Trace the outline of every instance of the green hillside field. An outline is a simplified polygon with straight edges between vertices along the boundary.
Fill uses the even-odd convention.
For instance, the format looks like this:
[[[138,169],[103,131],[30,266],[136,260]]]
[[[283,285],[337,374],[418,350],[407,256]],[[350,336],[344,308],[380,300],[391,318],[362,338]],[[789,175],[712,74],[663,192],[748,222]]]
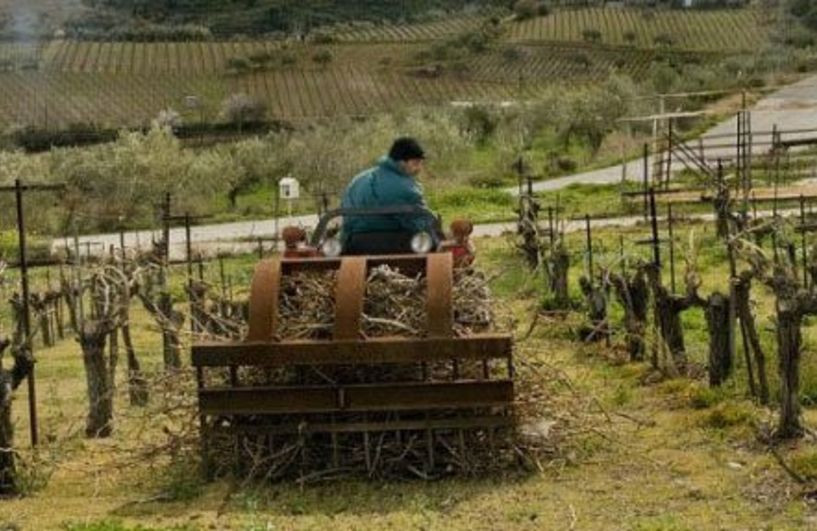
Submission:
[[[171,108],[184,114],[187,121],[218,121],[221,101],[232,93],[246,93],[265,103],[270,119],[298,120],[341,115],[364,115],[404,106],[448,104],[454,102],[494,102],[531,99],[556,84],[571,86],[601,80],[615,72],[643,80],[657,59],[675,56],[686,62],[705,63],[724,57],[726,52],[762,48],[769,38],[770,27],[758,9],[696,12],[638,10],[622,8],[592,8],[558,11],[550,15],[519,22],[507,17],[501,19],[499,39],[477,53],[458,51],[454,59],[435,57],[436,50],[459,38],[473,34],[497,15],[479,15],[472,11],[421,23],[344,26],[333,31],[326,43],[256,39],[212,40],[189,42],[137,42],[58,39],[0,43],[0,129],[23,126],[58,128],[79,122],[115,127],[146,126],[161,111]],[[191,112],[182,104],[187,96],[196,96],[202,105]],[[601,32],[599,42],[588,42],[583,33],[592,28]],[[671,43],[657,46],[654,40],[661,35],[670,36]],[[328,52],[328,61],[315,59]]]

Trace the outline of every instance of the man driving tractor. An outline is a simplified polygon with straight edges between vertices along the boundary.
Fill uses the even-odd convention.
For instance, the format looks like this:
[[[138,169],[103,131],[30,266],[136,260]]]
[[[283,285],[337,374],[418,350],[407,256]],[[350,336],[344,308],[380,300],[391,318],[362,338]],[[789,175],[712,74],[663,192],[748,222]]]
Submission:
[[[342,209],[352,209],[367,210],[394,207],[414,207],[416,211],[406,213],[382,215],[344,215],[342,230],[344,254],[362,254],[411,252],[411,240],[416,234],[424,232],[431,236],[435,245],[440,244],[441,236],[437,221],[428,209],[421,186],[416,179],[423,169],[425,158],[424,150],[414,138],[402,137],[394,142],[387,156],[380,159],[376,165],[355,177],[347,187],[342,200]]]

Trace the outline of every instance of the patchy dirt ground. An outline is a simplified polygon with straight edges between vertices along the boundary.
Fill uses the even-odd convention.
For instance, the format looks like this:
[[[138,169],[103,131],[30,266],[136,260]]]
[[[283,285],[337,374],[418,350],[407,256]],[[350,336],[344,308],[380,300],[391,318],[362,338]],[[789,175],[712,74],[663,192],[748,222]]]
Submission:
[[[0,529],[50,530],[211,529],[559,529],[697,530],[702,529],[817,529],[817,444],[810,437],[775,450],[792,473],[787,472],[756,434],[775,415],[745,399],[742,386],[734,382],[718,392],[708,389],[704,382],[681,379],[654,382],[646,365],[624,363],[617,348],[579,346],[570,339],[577,318],[563,320],[543,317],[528,339],[518,342],[518,370],[534,383],[537,377],[557,380],[547,400],[569,412],[580,405],[583,412],[555,458],[542,461],[542,471],[513,471],[488,477],[452,478],[435,481],[369,482],[353,479],[317,484],[244,485],[225,480],[203,483],[193,460],[170,461],[160,453],[152,459],[132,459],[146,432],[160,442],[163,419],[120,413],[116,435],[108,440],[86,440],[81,436],[85,403],[83,366],[75,344],[69,341],[40,353],[39,380],[44,443],[37,460],[25,451],[28,496],[0,502]],[[531,309],[536,302],[536,289],[525,272],[512,270],[496,281],[495,290],[517,318],[520,338],[528,330]],[[157,368],[160,356],[156,335],[146,314],[134,313],[136,343],[147,364]],[[26,445],[25,392],[18,392],[15,405],[19,443]],[[498,248],[485,256],[494,268],[510,259],[506,248]],[[808,424],[817,423],[817,410],[806,410]],[[116,404],[120,412],[129,411],[123,395]]]

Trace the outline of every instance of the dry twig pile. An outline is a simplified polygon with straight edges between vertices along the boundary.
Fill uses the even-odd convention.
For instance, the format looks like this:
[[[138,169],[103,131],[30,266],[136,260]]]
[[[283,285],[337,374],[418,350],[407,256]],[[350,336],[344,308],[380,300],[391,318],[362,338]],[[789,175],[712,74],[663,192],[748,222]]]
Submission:
[[[426,278],[421,275],[409,276],[399,270],[384,265],[373,269],[368,276],[363,318],[363,333],[368,337],[400,336],[405,337],[423,337],[426,333]],[[278,336],[284,340],[314,339],[330,339],[334,319],[336,271],[298,272],[283,277],[279,313]],[[454,281],[453,297],[455,333],[461,336],[488,331],[493,325],[494,319],[491,294],[487,279],[484,274],[470,268],[456,271]]]

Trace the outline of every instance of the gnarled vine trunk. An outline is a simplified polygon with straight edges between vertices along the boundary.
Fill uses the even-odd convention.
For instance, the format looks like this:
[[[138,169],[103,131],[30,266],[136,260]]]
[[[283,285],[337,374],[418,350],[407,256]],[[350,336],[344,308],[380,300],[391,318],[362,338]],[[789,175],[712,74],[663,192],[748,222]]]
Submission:
[[[28,351],[21,347],[14,347],[14,364],[11,370],[3,369],[0,364],[0,495],[12,495],[18,493],[18,484],[14,450],[14,427],[11,416],[12,394],[29,374],[33,366],[33,359]],[[11,343],[4,338],[0,343],[0,359]]]
[[[106,356],[106,349],[108,337],[112,331],[112,324],[106,320],[89,320],[83,323],[82,329],[78,337],[82,350],[87,382],[87,390],[89,405],[89,411],[86,422],[86,436],[91,437],[108,437],[112,434],[114,386],[111,378],[110,361]]]
[[[564,245],[560,243],[552,249],[550,259],[550,269],[551,273],[550,277],[551,290],[554,296],[554,300],[557,308],[564,309],[570,307],[569,286],[569,277],[570,257]]]
[[[708,299],[706,303],[705,312],[709,336],[709,358],[708,362],[709,382],[711,386],[720,386],[731,375],[733,367],[733,354],[730,342],[731,315],[729,298],[715,291]]]
[[[803,428],[801,422],[801,410],[799,400],[799,367],[802,341],[801,328],[802,316],[797,309],[787,308],[783,305],[777,311],[777,332],[780,382],[780,413],[777,436],[784,439],[800,437],[803,433]]]
[[[753,354],[754,363],[758,380],[758,396],[761,403],[765,405],[769,403],[770,397],[768,378],[766,368],[766,358],[760,340],[750,302],[751,282],[751,273],[745,272],[739,276],[734,285],[734,291],[736,314],[743,328],[748,345]]]
[[[645,333],[647,320],[648,302],[649,295],[648,288],[643,271],[636,270],[630,278],[626,278],[622,275],[610,274],[610,281],[617,296],[625,312],[624,321],[630,361],[644,361],[646,352]]]

